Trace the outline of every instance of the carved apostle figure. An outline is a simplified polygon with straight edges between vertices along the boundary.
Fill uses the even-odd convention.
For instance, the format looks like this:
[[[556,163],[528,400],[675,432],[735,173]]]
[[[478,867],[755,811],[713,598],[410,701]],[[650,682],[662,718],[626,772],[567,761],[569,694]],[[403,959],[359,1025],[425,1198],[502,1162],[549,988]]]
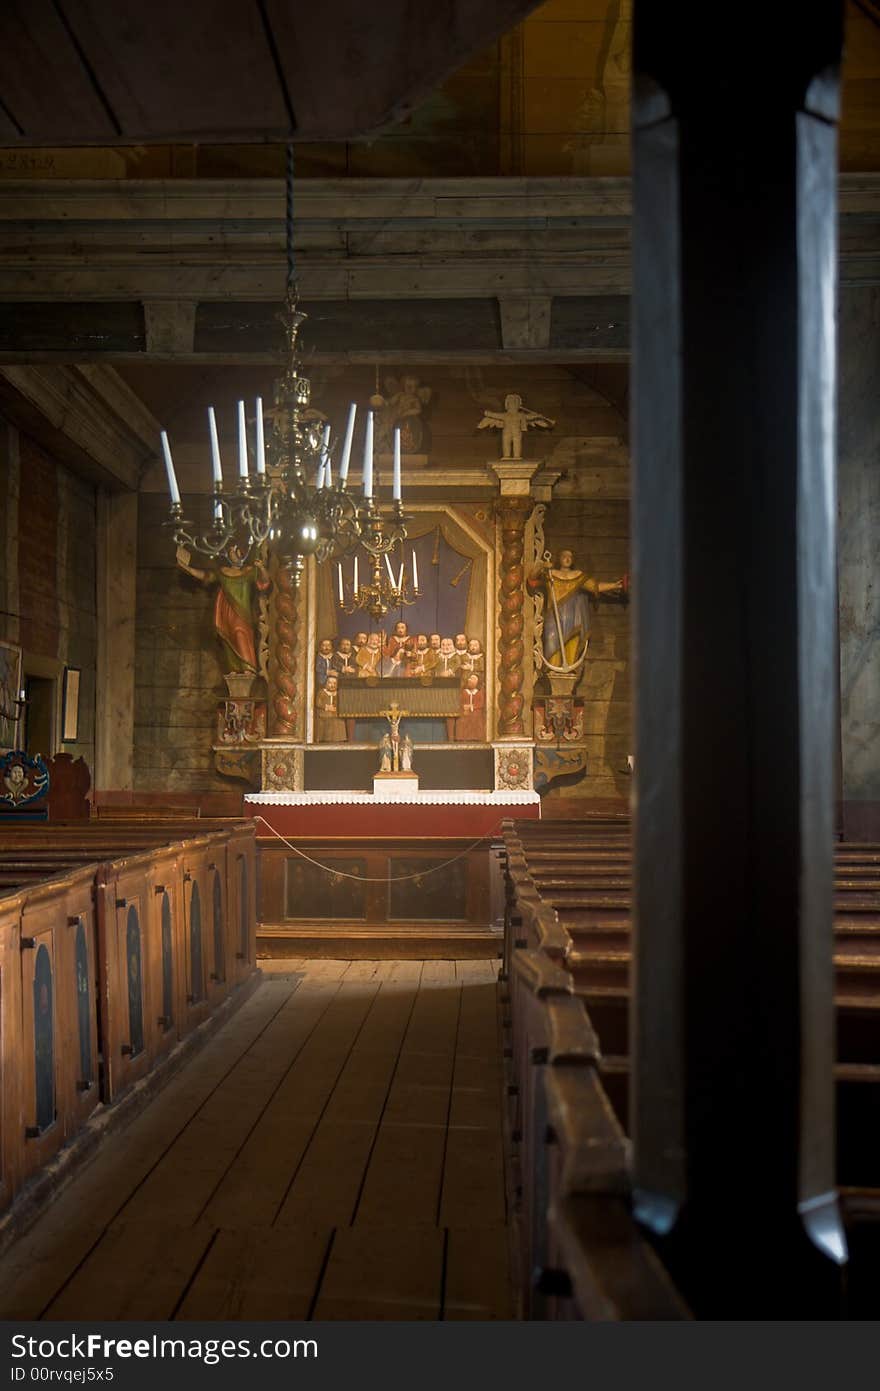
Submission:
[[[324,687],[332,667],[333,657],[333,643],[330,638],[320,640],[315,659],[315,675],[316,685],[319,689]]]
[[[176,557],[178,566],[188,574],[203,583],[215,583],[217,587],[214,610],[214,626],[229,661],[229,672],[258,672],[254,607],[255,591],[266,591],[270,584],[268,574],[260,560],[246,565],[244,551],[235,543],[230,543],[226,554],[227,564],[218,563],[209,570],[192,566],[190,553],[183,545],[177,548]]]
[[[582,662],[588,646],[590,627],[590,600],[607,595],[623,595],[626,591],[626,579],[604,583],[589,577],[573,566],[573,552],[567,548],[560,550],[558,564],[555,568],[549,562],[549,557],[535,568],[527,579],[527,586],[532,592],[543,587],[546,595],[542,641],[544,665],[551,671],[568,672],[576,670]]]
[[[345,742],[347,737],[346,724],[338,715],[338,677],[333,670],[328,673],[324,687],[318,689],[315,699],[316,719],[316,742],[321,743]]]
[[[341,676],[347,675],[351,676],[357,674],[357,670],[352,641],[348,638],[340,638],[338,642],[336,651],[332,659],[332,668]]]
[[[358,676],[363,677],[380,676],[380,667],[382,656],[381,638],[379,632],[371,632],[367,638],[366,645],[358,649],[356,656],[356,662],[358,670]]]

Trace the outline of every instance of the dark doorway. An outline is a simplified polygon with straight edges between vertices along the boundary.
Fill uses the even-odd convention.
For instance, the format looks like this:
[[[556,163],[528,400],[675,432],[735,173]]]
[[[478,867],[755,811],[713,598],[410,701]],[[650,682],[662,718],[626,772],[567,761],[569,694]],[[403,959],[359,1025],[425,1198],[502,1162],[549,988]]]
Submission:
[[[54,751],[53,737],[56,684],[53,678],[25,675],[26,712],[25,725],[25,750],[31,756],[38,754],[45,758],[51,757]]]

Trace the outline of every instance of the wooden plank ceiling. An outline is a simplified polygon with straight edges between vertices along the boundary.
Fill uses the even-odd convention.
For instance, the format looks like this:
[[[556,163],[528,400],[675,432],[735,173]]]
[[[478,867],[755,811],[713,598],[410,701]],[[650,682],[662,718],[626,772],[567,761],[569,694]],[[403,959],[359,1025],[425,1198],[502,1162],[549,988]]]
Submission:
[[[292,134],[303,140],[345,140],[367,135],[408,114],[440,80],[534,9],[538,0],[385,0],[380,12],[359,0],[327,0],[321,5],[279,0],[105,0],[6,0],[0,60],[0,145],[12,146],[280,140]]]

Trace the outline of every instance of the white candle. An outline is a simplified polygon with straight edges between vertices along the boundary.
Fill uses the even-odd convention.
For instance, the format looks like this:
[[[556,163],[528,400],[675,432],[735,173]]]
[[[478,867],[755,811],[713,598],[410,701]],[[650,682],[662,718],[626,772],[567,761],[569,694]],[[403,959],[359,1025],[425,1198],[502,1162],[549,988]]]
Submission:
[[[222,504],[218,499],[214,505],[214,516],[216,521],[222,521],[223,513]]]
[[[417,592],[419,588],[418,580],[417,559],[417,555],[413,547],[412,554],[412,565],[413,589]]]
[[[340,485],[344,485],[348,476],[354,429],[356,413],[356,404],[352,402],[349,412],[340,464]]]
[[[238,439],[239,471],[241,480],[248,479],[248,464],[246,430],[246,423],[244,403],[241,399],[238,403]]]
[[[338,586],[339,602],[341,606],[344,601],[343,574],[341,562],[338,562]]]
[[[393,449],[393,479],[392,496],[394,501],[399,501],[401,498],[401,437],[399,428],[395,428],[394,432]]]
[[[215,491],[222,485],[222,469],[215,412],[213,406],[209,406],[208,411],[212,464],[212,474]]]
[[[386,553],[384,557],[391,585],[394,587],[395,581],[388,554]]]
[[[325,463],[323,457],[322,457],[319,463],[316,475],[315,487],[318,490],[322,489],[324,482]]]
[[[179,506],[181,499],[174,468],[167,433],[163,430],[161,434],[161,440],[167,477],[172,506]]]
[[[401,560],[396,588],[402,592],[403,584],[404,566],[404,562]]]
[[[265,475],[266,469],[264,425],[262,399],[257,396],[256,401],[256,469],[258,475]]]
[[[373,493],[373,411],[368,411],[367,416],[364,443],[363,470],[363,495],[366,500],[372,499]]]
[[[353,574],[353,591],[356,598],[359,592],[358,569],[358,558],[356,553],[354,557]]]
[[[332,488],[332,470],[329,449],[331,426],[328,424],[324,427],[322,448],[323,450],[324,474],[324,488]]]

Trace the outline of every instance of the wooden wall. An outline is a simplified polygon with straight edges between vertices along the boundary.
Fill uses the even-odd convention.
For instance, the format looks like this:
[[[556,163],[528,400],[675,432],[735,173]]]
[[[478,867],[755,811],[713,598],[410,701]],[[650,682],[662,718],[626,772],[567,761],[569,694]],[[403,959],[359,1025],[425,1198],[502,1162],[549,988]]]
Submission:
[[[23,647],[26,672],[29,657],[36,675],[55,675],[59,681],[65,664],[81,668],[78,743],[63,745],[65,752],[84,757],[91,770],[94,766],[95,690],[97,626],[95,568],[96,542],[95,488],[69,471],[20,431],[0,417],[0,516],[3,532],[0,548],[0,638]]]
[[[351,144],[301,145],[298,170],[305,177],[362,177],[519,174],[542,175],[629,175],[629,97],[632,0],[547,0],[524,23],[451,75],[409,118],[374,140]],[[273,145],[223,146],[200,146],[0,151],[0,177],[74,178],[281,177],[284,151]],[[846,171],[880,169],[880,27],[852,0],[847,6],[847,42],[843,73],[840,165]],[[703,62],[711,62],[712,20],[708,16],[704,35],[687,35]],[[753,23],[756,45],[760,44],[760,20],[745,10],[726,17],[729,24]]]

